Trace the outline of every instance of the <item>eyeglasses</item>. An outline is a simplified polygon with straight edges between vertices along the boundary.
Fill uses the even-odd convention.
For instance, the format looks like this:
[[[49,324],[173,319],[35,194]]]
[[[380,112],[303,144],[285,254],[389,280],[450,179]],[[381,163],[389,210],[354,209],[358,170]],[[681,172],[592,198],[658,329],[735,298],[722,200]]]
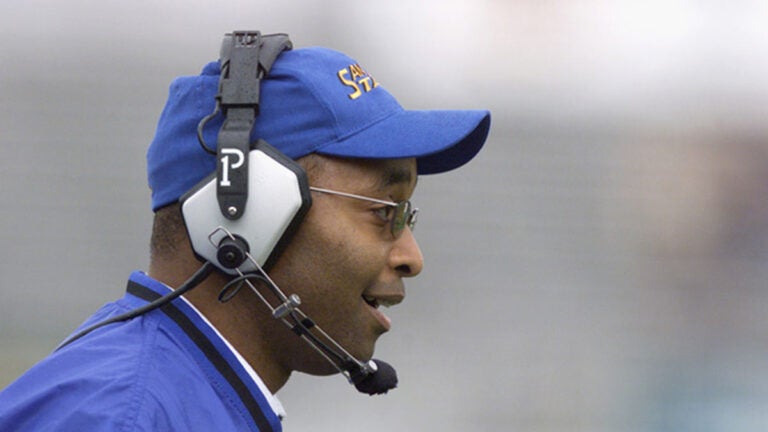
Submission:
[[[386,201],[354,194],[321,188],[315,187],[309,187],[311,191],[367,201],[385,205],[390,207],[394,210],[386,216],[390,222],[390,229],[394,238],[399,238],[406,226],[413,230],[417,221],[418,208],[413,208],[410,201],[407,200],[399,202]]]

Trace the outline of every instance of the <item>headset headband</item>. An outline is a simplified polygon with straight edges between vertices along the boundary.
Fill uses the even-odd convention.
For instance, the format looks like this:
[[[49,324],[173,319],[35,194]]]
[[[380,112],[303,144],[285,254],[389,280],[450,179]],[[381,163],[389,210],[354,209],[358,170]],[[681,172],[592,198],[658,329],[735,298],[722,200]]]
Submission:
[[[268,73],[277,57],[282,51],[292,49],[292,44],[287,34],[261,35],[260,31],[237,31],[226,35],[222,43],[220,59],[221,63],[221,74],[218,93],[216,97],[218,106],[225,118],[218,135],[217,166],[217,198],[220,210],[223,216],[231,220],[238,220],[245,211],[248,195],[248,154],[250,147],[250,138],[256,117],[259,113],[260,80]]]

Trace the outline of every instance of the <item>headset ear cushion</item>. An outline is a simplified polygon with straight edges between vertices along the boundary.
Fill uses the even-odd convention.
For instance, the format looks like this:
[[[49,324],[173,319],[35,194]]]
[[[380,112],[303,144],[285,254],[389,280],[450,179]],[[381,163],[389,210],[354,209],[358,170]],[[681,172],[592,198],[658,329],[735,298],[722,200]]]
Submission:
[[[241,217],[236,220],[230,220],[221,213],[216,195],[216,177],[214,173],[194,187],[181,198],[181,209],[193,251],[199,259],[210,262],[226,273],[237,274],[236,268],[229,268],[230,262],[223,263],[218,260],[219,246],[224,238],[240,238],[249,250],[249,255],[259,266],[247,259],[237,268],[244,273],[258,270],[258,267],[270,268],[298,228],[312,203],[306,173],[298,164],[261,139],[249,152],[248,194],[247,205]]]

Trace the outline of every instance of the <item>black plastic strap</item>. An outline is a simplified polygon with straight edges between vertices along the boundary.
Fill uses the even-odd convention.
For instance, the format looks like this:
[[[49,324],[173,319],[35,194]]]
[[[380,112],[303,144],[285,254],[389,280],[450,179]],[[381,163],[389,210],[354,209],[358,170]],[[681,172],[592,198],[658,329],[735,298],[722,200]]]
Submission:
[[[259,113],[260,80],[268,73],[279,54],[284,50],[291,49],[292,45],[286,34],[263,35],[257,31],[237,31],[225,36],[222,44],[220,60],[221,66],[221,74],[217,96],[218,104],[225,118],[218,136],[217,165],[217,194],[220,210],[225,217],[231,220],[239,219],[245,211],[248,195],[248,158],[251,142],[250,137],[256,117]]]

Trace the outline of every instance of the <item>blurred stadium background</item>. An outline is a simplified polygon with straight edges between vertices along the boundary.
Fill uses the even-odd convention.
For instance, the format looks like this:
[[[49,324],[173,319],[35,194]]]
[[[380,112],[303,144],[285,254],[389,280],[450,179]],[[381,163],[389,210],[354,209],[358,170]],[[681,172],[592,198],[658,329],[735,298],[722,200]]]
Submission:
[[[288,411],[287,431],[653,431],[702,432],[768,430],[768,264],[768,79],[768,3],[757,1],[394,1],[390,2],[312,1],[22,1],[10,0],[0,5],[0,90],[0,243],[0,389],[41,358],[102,303],[121,296],[130,270],[146,267],[151,217],[143,157],[173,76],[197,73],[204,63],[217,57],[221,35],[237,28],[290,33],[296,46],[326,45],[354,56],[408,108],[489,108],[494,113],[492,131],[484,152],[462,171],[421,179],[415,199],[422,211],[417,234],[427,261],[423,275],[410,282],[407,302],[391,310],[394,331],[382,339],[377,354],[397,366],[402,386],[382,399],[360,396],[341,379],[296,375],[278,395]]]

